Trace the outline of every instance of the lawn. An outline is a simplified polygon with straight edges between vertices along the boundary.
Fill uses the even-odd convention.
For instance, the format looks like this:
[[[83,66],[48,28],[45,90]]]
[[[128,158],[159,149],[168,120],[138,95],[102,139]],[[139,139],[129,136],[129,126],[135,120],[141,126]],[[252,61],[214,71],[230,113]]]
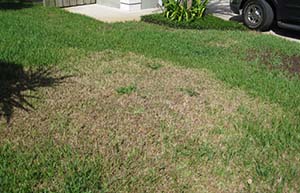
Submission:
[[[142,22],[132,22],[107,24],[82,16],[66,12],[61,9],[27,5],[18,7],[5,5],[0,7],[0,192],[300,192],[300,82],[299,78],[300,60],[300,44],[279,38],[245,30],[236,24],[232,24],[232,28],[221,28],[206,26],[201,30],[179,29]]]

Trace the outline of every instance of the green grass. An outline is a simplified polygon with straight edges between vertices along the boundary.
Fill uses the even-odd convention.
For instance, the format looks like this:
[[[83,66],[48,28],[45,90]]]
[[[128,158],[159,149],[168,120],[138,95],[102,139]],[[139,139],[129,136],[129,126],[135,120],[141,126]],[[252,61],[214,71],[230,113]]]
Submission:
[[[102,171],[101,173],[102,167],[101,160],[91,159],[80,157],[78,153],[70,148],[67,144],[60,147],[55,146],[51,141],[38,144],[31,148],[22,149],[22,147],[15,149],[9,144],[0,147],[0,191],[3,192],[97,192],[103,190],[101,179]]]
[[[136,91],[137,89],[137,87],[133,85],[132,85],[125,87],[121,87],[116,89],[117,93],[121,95],[126,94],[130,94]]]
[[[230,176],[230,172],[226,168],[231,164],[238,165],[241,171],[247,171],[256,182],[261,182],[261,187],[248,186],[249,191],[263,190],[267,192],[294,192],[299,191],[299,187],[300,111],[300,81],[298,77],[291,78],[277,70],[271,70],[261,63],[259,59],[248,59],[249,51],[255,50],[259,53],[265,50],[282,53],[280,57],[299,56],[300,50],[299,43],[291,42],[279,38],[250,31],[245,31],[241,25],[230,22],[225,22],[211,16],[192,24],[188,23],[180,24],[167,21],[159,15],[143,17],[144,21],[160,24],[156,25],[143,22],[133,22],[109,24],[100,22],[83,16],[68,13],[60,9],[37,6],[14,9],[6,8],[0,9],[0,61],[20,65],[26,67],[57,66],[66,71],[73,66],[66,65],[66,61],[80,59],[92,53],[107,50],[114,50],[125,54],[132,52],[155,60],[160,59],[176,65],[196,69],[207,69],[228,86],[241,89],[251,96],[279,106],[284,111],[284,115],[279,118],[274,118],[267,126],[264,121],[270,117],[267,115],[258,117],[248,112],[247,108],[239,108],[244,118],[235,122],[237,131],[242,128],[242,135],[230,140],[220,149],[207,142],[197,148],[198,142],[192,140],[181,146],[172,147],[177,151],[171,157],[176,161],[189,160],[189,166],[194,166],[198,163],[211,163],[215,161],[221,162],[223,167],[214,172],[221,176]],[[21,144],[13,145],[0,145],[0,192],[30,192],[36,190],[70,192],[90,192],[105,191],[105,187],[111,184],[102,184],[102,175],[105,171],[102,167],[101,156],[93,156],[78,153],[76,149],[72,149],[67,146],[57,146],[53,147],[51,139],[49,143],[41,142],[34,147],[26,147]],[[121,94],[127,94],[134,91],[137,87],[125,87],[115,90]],[[154,174],[150,172],[145,179],[149,186],[155,184]],[[186,95],[195,96],[195,92],[189,89],[181,89]],[[161,66],[154,64],[148,67],[158,72]],[[129,182],[122,181],[130,187],[137,179],[130,178]],[[226,132],[226,127],[213,132],[219,133]],[[166,146],[168,145],[168,133],[164,133]],[[173,29],[178,28],[192,28],[197,30]],[[113,71],[107,71],[108,76]],[[161,126],[161,131],[166,127]],[[280,62],[283,58],[277,58]],[[279,164],[276,160],[282,160]]]

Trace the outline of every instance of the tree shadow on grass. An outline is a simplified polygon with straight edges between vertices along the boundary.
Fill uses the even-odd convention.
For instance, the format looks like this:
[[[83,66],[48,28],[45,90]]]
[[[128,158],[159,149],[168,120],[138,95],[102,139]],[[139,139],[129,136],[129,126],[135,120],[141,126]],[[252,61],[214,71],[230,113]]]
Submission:
[[[22,65],[11,63],[5,62],[0,60],[0,121],[2,118],[6,119],[6,122],[9,123],[15,108],[21,109],[25,111],[29,111],[34,109],[33,105],[27,100],[31,98],[39,99],[35,95],[29,94],[25,94],[26,91],[37,91],[38,88],[47,87],[52,87],[62,83],[68,76],[62,76],[58,77],[52,75],[56,72],[51,68],[39,68],[34,70],[32,69],[25,70]]]

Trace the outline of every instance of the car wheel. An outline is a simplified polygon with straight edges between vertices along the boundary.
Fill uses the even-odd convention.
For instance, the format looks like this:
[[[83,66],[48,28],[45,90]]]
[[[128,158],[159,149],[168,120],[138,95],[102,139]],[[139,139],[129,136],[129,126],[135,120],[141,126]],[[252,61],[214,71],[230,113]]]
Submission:
[[[248,28],[256,30],[263,31],[269,30],[273,22],[274,18],[274,13],[272,7],[264,0],[250,0],[245,3],[245,5],[243,9],[243,17],[244,23]]]

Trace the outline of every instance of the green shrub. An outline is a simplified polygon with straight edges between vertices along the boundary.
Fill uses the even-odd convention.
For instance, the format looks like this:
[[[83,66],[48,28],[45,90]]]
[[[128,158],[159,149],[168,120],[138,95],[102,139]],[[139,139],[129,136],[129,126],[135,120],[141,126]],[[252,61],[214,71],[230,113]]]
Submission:
[[[163,0],[164,8],[164,16],[172,20],[175,20],[179,22],[184,21],[192,21],[198,18],[202,18],[206,9],[207,4],[209,0]],[[190,6],[188,1],[190,1]]]

